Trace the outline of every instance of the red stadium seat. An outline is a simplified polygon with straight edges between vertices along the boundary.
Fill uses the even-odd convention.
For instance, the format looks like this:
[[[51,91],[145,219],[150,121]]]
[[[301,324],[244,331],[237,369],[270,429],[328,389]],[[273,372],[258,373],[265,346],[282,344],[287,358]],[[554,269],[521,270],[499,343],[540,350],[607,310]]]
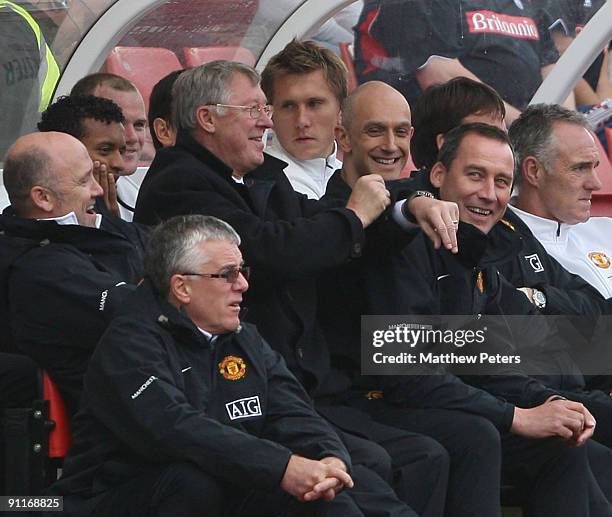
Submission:
[[[43,369],[40,376],[40,386],[41,396],[32,402],[32,407],[22,408],[10,408],[4,410],[5,465],[0,466],[5,469],[5,488],[10,495],[39,495],[45,487],[57,480],[59,470],[71,444],[71,430],[70,419],[58,388]]]
[[[149,99],[153,86],[170,72],[183,68],[175,53],[165,48],[149,47],[128,47],[116,46],[105,61],[105,70],[128,79],[133,82],[140,92],[145,102],[145,107],[148,112]]]
[[[348,90],[350,94],[358,85],[356,73],[354,67],[352,49],[351,50],[352,44],[350,43],[340,43],[339,46],[340,52],[340,56],[346,67],[348,71]]]
[[[608,157],[611,162],[612,162],[612,128],[608,127],[607,126],[604,130],[605,132],[608,150]]]
[[[596,170],[598,174],[599,178],[602,183],[602,189],[593,193],[592,200],[591,215],[596,216],[605,216],[612,217],[612,166],[604,148],[596,136],[595,141],[598,147],[600,163]]]
[[[67,453],[72,442],[71,427],[70,419],[64,402],[56,385],[46,372],[47,371],[43,371],[43,399],[49,401],[49,418],[54,424],[49,434],[48,443],[48,457],[53,458],[63,458]]]
[[[256,58],[250,50],[239,46],[226,46],[224,47],[196,47],[183,49],[186,66],[193,67],[215,60],[224,60],[237,61],[252,66],[256,64]]]

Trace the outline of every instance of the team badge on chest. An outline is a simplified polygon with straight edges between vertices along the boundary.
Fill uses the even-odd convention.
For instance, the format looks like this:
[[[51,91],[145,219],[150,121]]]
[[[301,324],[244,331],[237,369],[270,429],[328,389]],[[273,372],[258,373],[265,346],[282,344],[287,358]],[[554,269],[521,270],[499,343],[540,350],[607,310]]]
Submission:
[[[235,356],[230,356],[225,357],[218,365],[220,374],[226,379],[234,381],[241,379],[245,375],[246,371],[246,364],[242,358]]]
[[[611,265],[611,261],[609,257],[603,252],[589,252],[588,256],[592,263],[596,266],[603,269],[608,269]]]

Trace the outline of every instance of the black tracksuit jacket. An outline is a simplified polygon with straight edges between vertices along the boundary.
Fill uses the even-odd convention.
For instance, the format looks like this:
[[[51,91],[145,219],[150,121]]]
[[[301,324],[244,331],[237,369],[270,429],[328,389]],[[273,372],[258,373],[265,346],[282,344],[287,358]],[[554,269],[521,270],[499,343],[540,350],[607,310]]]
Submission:
[[[342,443],[326,422],[316,414],[308,397],[279,354],[271,349],[251,324],[244,324],[236,332],[219,336],[211,343],[185,315],[160,297],[146,280],[129,298],[122,315],[113,320],[94,353],[86,376],[81,410],[74,421],[74,444],[65,462],[63,476],[51,491],[60,494],[77,494],[88,500],[153,467],[174,462],[190,462],[224,482],[242,487],[262,490],[278,488],[291,454],[295,453],[315,460],[330,456],[340,457],[350,469],[350,459]],[[240,367],[229,371],[221,366],[231,357]]]
[[[8,246],[21,246],[28,241],[33,245],[9,264],[5,262],[2,274],[4,292],[9,309],[8,316],[14,344],[20,351],[33,358],[39,365],[47,370],[58,385],[71,414],[76,413],[82,387],[82,379],[92,352],[111,319],[120,310],[125,295],[133,290],[135,284],[142,279],[144,250],[148,236],[148,229],[108,216],[103,217],[100,229],[71,225],[60,225],[53,221],[38,221],[14,216],[10,207],[0,217],[0,229],[4,234],[3,242]]]

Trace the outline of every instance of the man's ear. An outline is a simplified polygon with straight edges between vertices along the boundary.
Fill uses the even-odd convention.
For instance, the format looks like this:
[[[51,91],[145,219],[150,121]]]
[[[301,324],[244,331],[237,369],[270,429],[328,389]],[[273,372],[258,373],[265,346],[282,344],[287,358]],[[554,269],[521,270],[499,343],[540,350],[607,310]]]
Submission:
[[[520,172],[523,182],[537,188],[541,182],[542,178],[545,173],[544,168],[539,160],[533,156],[527,156],[523,161],[520,168]]]
[[[350,153],[352,149],[351,143],[350,141],[350,137],[347,130],[341,125],[337,125],[335,129],[335,134],[336,140],[341,149],[344,153]]]
[[[153,120],[153,129],[156,136],[160,143],[165,147],[172,146],[174,142],[172,131],[167,121],[162,118],[158,117]]]
[[[436,144],[438,151],[442,148],[444,141],[444,134],[442,133],[440,133],[436,135]]]
[[[174,274],[170,279],[170,293],[171,297],[178,301],[181,306],[190,304],[191,299],[191,288],[189,284],[185,281],[185,276],[178,274]]]
[[[196,124],[201,128],[208,133],[214,133],[216,128],[215,127],[215,118],[216,112],[209,106],[201,105],[196,110]]]
[[[49,213],[53,212],[56,205],[56,198],[52,192],[47,188],[40,186],[35,186],[31,188],[29,196],[32,203],[36,208],[44,212]]]
[[[445,167],[441,162],[435,163],[430,172],[430,181],[434,187],[439,188],[442,186],[447,171]]]

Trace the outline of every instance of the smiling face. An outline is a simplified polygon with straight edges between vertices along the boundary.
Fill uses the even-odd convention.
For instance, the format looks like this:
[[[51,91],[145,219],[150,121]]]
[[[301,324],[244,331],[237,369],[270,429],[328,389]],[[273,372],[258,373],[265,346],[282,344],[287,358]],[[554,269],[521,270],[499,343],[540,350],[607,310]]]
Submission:
[[[508,145],[502,142],[473,133],[468,133],[462,140],[455,157],[447,170],[439,161],[432,169],[430,177],[433,185],[440,189],[441,200],[456,202],[459,208],[460,220],[476,227],[484,233],[488,233],[504,214],[510,198],[513,178],[514,161],[512,151]]]
[[[229,283],[226,279],[195,276],[183,276],[189,293],[187,303],[183,303],[183,308],[192,321],[200,328],[214,334],[221,334],[235,331],[240,323],[239,315],[243,294],[248,288],[248,282],[241,273],[234,283]],[[197,244],[204,261],[192,272],[203,273],[221,273],[243,266],[242,254],[236,245],[228,241],[204,241]]]
[[[599,163],[599,153],[593,136],[584,128],[575,124],[560,122],[553,125],[553,134],[555,150],[549,169],[539,174],[536,180],[538,203],[534,213],[538,216],[568,224],[575,224],[588,221],[591,211],[591,198],[594,191],[600,190],[602,185],[595,170]]]
[[[74,139],[69,140],[65,139],[58,142],[55,148],[56,155],[53,160],[54,173],[56,180],[53,187],[51,196],[53,207],[46,217],[53,218],[64,216],[73,211],[78,221],[81,226],[96,227],[96,213],[94,209],[95,198],[103,194],[102,189],[93,176],[93,163],[87,152],[86,148],[78,141]]]
[[[397,179],[405,165],[410,153],[410,142],[413,132],[410,108],[404,97],[394,89],[382,83],[364,85],[363,89],[354,97],[351,117],[347,122],[349,127],[338,130],[339,142],[344,152],[344,169],[351,169],[359,176],[374,173],[382,175],[387,180]]]
[[[272,120],[262,110],[257,118],[252,118],[247,111],[238,109],[224,108],[226,112],[222,114],[211,108],[204,108],[210,110],[209,115],[211,120],[209,129],[213,134],[210,150],[222,161],[233,169],[234,175],[241,177],[263,163],[264,159],[263,148],[264,150],[263,137],[265,130],[272,127]],[[231,94],[227,104],[245,106],[265,105],[267,101],[265,96],[258,84],[253,84],[250,78],[241,73],[235,73],[229,85]]]
[[[147,122],[144,102],[141,94],[137,91],[123,91],[117,90],[106,85],[101,85],[94,90],[93,95],[109,99],[116,103],[121,109],[125,118],[124,129],[125,129],[126,151],[124,156],[125,166],[123,174],[129,175],[136,171],[145,141],[145,135],[147,127]]]
[[[106,165],[108,171],[117,176],[121,175],[126,167],[124,159],[126,148],[125,132],[122,124],[117,122],[106,123],[91,118],[83,119],[82,125],[85,131],[84,135],[80,140],[85,146],[92,160],[97,161]]]
[[[321,70],[317,70],[308,73],[298,74],[285,74],[278,77],[274,83],[274,113],[273,117],[275,133],[281,145],[290,155],[299,160],[305,160],[317,158],[325,158],[332,153],[334,146],[334,129],[339,122],[340,110],[340,104]]]

